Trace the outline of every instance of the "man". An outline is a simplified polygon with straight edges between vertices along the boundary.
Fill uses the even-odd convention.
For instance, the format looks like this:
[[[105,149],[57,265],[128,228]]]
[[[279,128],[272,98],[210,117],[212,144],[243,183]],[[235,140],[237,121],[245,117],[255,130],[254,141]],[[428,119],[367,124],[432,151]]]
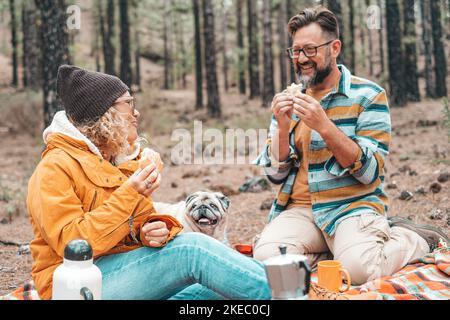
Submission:
[[[272,120],[269,139],[266,147],[255,163],[264,167],[269,178],[273,183],[282,185],[269,215],[269,223],[259,237],[254,249],[255,258],[262,260],[279,254],[278,245],[285,244],[289,253],[305,254],[313,268],[330,251],[350,273],[354,284],[361,284],[381,276],[390,275],[432,250],[440,238],[448,240],[444,232],[429,226],[417,226],[405,219],[398,218],[387,221],[388,197],[383,188],[385,162],[391,140],[391,124],[388,103],[385,91],[373,82],[353,76],[345,66],[335,63],[341,51],[337,19],[333,13],[322,7],[304,9],[290,20],[288,28],[293,40],[293,46],[288,50],[300,82],[306,89],[306,93],[290,94],[286,91],[275,96],[272,103]]]

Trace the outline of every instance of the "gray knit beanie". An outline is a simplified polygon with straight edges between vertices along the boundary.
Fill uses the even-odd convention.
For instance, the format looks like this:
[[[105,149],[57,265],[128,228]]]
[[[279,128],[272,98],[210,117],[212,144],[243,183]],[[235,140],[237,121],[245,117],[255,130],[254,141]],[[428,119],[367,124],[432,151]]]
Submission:
[[[83,124],[96,121],[110,109],[115,101],[125,93],[130,90],[128,86],[121,81],[118,77],[98,72],[93,72],[69,65],[61,65],[58,70],[57,81],[57,94],[68,117],[78,124]]]

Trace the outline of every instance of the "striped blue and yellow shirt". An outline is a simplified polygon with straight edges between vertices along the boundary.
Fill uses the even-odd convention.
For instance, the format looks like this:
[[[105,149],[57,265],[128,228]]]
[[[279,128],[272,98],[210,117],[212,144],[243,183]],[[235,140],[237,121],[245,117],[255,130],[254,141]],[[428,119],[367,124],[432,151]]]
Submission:
[[[384,190],[384,173],[385,159],[389,152],[389,147],[391,140],[391,122],[388,102],[385,90],[371,81],[353,76],[345,66],[339,65],[341,77],[338,87],[323,98],[320,102],[327,115],[339,129],[360,146],[361,152],[355,164],[348,168],[341,167],[323,139],[316,131],[312,130],[309,149],[308,182],[311,197],[312,209],[315,222],[320,229],[329,235],[333,235],[339,223],[344,219],[364,213],[373,213],[385,215],[388,209],[388,197]],[[280,163],[273,160],[270,152],[271,140],[277,129],[277,120],[272,116],[268,141],[263,151],[255,161],[254,164],[264,167],[270,181],[281,186],[269,214],[269,222],[285,210],[289,204],[294,184],[302,159],[301,150],[297,150],[295,143],[295,128],[302,121],[293,115],[290,133],[290,153],[287,160]]]

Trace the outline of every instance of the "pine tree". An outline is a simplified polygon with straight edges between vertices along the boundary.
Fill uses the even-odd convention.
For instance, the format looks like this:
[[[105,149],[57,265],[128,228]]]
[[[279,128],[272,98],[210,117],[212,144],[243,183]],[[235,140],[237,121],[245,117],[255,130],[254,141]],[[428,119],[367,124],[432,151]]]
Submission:
[[[350,37],[349,41],[350,45],[347,49],[348,57],[349,67],[352,73],[356,73],[356,63],[355,58],[356,60],[355,47],[355,27],[354,18],[355,14],[354,5],[354,0],[348,0],[349,14],[349,21]]]
[[[273,79],[274,75],[272,47],[272,24],[271,22],[272,0],[263,0],[263,4],[264,42],[264,49],[263,51],[264,59],[263,63],[264,67],[263,78],[264,78],[263,85],[263,92],[262,97],[263,107],[269,107],[275,94],[274,83]]]
[[[34,90],[38,89],[42,84],[41,60],[40,41],[41,36],[39,32],[40,28],[38,26],[38,15],[34,1],[24,1],[22,5],[22,16],[23,52],[23,80],[24,86]]]
[[[103,2],[99,1],[98,5],[99,9],[99,18],[100,30],[102,41],[103,52],[104,60],[104,72],[108,74],[115,75],[115,49],[112,40],[114,37],[114,21],[115,9],[114,0],[108,0],[107,4],[106,19],[103,11]]]
[[[365,32],[366,28],[365,13],[366,8],[365,7],[365,3],[362,1],[358,1],[359,5],[359,15],[360,19],[359,23],[360,27],[360,31],[359,36],[360,34],[361,50],[361,56],[362,68],[365,70],[367,66],[366,43]]]
[[[404,0],[403,6],[404,12],[404,45],[405,50],[404,55],[405,69],[405,73],[408,77],[405,77],[405,87],[407,99],[410,101],[420,101],[420,94],[418,81],[417,60],[417,50],[416,43],[417,39],[416,34],[416,25],[414,9],[414,0]]]
[[[372,29],[368,28],[368,35],[369,53],[368,57],[369,63],[369,72],[370,76],[373,76],[374,74],[374,70],[373,68],[374,64],[373,60],[374,56],[373,48],[372,35]],[[370,3],[370,0],[367,0],[365,1],[367,9],[371,4]]]
[[[212,0],[202,0],[203,7],[204,27],[204,40],[206,79],[208,100],[207,105],[208,114],[214,118],[221,118],[221,108],[218,84],[217,78],[215,36],[214,14],[213,9]]]
[[[292,0],[285,0],[285,3],[287,15],[287,20],[289,21],[296,14]],[[292,62],[292,60],[291,59],[289,64],[290,66],[290,82],[292,83],[296,82],[296,76],[294,66]],[[290,34],[287,34],[287,39],[288,47],[292,47],[293,40]]]
[[[447,64],[445,55],[445,51],[443,41],[443,36],[441,18],[441,9],[438,1],[431,0],[430,5],[432,28],[433,43],[435,66],[435,92],[437,97],[443,97],[447,96],[447,85],[446,81],[447,71]]]
[[[228,92],[229,87],[228,78],[228,67],[227,46],[227,29],[228,11],[226,7],[226,0],[222,0],[222,33],[222,61],[223,59],[222,69],[224,81],[224,88],[225,92]]]
[[[433,69],[433,44],[431,20],[430,3],[431,0],[424,0],[420,1],[422,20],[422,39],[424,47],[424,56],[425,62],[424,66],[425,88],[426,96],[433,99],[436,95],[435,88],[434,74]]]
[[[379,41],[379,46],[380,66],[380,75],[384,75],[385,71],[385,60],[384,41],[384,36],[383,32],[384,28],[384,19],[383,14],[380,14],[380,27],[378,31]],[[378,0],[378,5],[381,11],[382,11],[382,0]]]
[[[128,12],[128,0],[119,0],[120,22],[120,35],[121,53],[120,76],[121,80],[128,86],[131,87],[132,81],[131,61],[130,48],[130,28]]]
[[[244,71],[245,66],[244,47],[243,24],[243,16],[242,12],[243,6],[243,1],[236,1],[236,13],[237,21],[236,31],[237,35],[238,65],[238,74],[239,90],[240,94],[245,94],[246,92],[245,69]]]
[[[340,37],[339,37],[342,43],[342,49],[341,53],[336,61],[340,64],[345,64],[346,62],[346,49],[347,51],[346,45],[344,39],[344,28],[341,5],[339,0],[328,0],[328,6],[330,10],[334,13],[338,21],[339,28],[340,32]]]
[[[404,106],[406,103],[406,96],[404,86],[404,71],[403,56],[401,44],[401,38],[402,36],[400,26],[400,22],[398,18],[400,15],[398,1],[396,0],[387,0],[386,3],[387,30],[388,40],[389,72],[389,79],[391,100],[395,106]]]
[[[195,71],[196,77],[196,109],[201,109],[203,106],[203,93],[202,84],[203,80],[202,69],[202,56],[201,37],[200,22],[201,12],[200,14],[199,0],[192,0],[192,5],[194,17],[195,49],[195,67],[196,73]]]
[[[135,46],[134,50],[135,70],[133,79],[133,83],[141,90],[141,75],[140,58],[141,54],[140,35],[139,23],[140,19],[140,12],[139,1],[135,1],[133,4],[134,20],[134,38]]]
[[[171,43],[169,26],[171,15],[171,9],[169,1],[164,1],[163,37],[164,47],[164,90],[168,90],[172,88],[172,56]]]
[[[259,61],[259,53],[257,37],[258,26],[257,21],[258,21],[257,12],[257,0],[247,0],[248,26],[248,67],[249,71],[250,93],[250,99],[253,99],[261,95],[260,88]]]
[[[15,1],[13,0],[9,0],[9,4],[11,17],[11,35],[12,57],[12,86],[17,88],[18,84],[18,63],[17,42],[17,33],[16,14]]]
[[[40,11],[41,17],[41,29],[42,61],[44,104],[43,102],[44,114],[44,123],[46,127],[50,124],[55,113],[61,109],[60,105],[57,100],[56,89],[56,83],[58,70],[59,66],[64,64],[69,63],[68,46],[68,33],[66,23],[65,5],[63,0],[54,1],[52,0],[35,0],[36,5]]]
[[[279,55],[280,81],[280,85],[283,91],[287,86],[287,57],[285,49],[287,48],[287,40],[286,36],[287,30],[287,18],[286,7],[283,2],[280,1],[278,11],[278,34],[280,50],[279,51]]]

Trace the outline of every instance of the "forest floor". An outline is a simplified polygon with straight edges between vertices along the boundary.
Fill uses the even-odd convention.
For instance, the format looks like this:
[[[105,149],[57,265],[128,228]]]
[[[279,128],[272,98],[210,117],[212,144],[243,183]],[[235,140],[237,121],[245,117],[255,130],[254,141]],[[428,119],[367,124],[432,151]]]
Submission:
[[[192,89],[167,91],[146,88],[145,92],[137,95],[138,105],[141,115],[140,124],[141,132],[149,139],[149,145],[160,152],[165,163],[162,184],[153,197],[155,201],[172,202],[183,200],[190,193],[204,188],[220,191],[230,197],[228,236],[231,244],[248,243],[265,225],[270,205],[277,191],[276,186],[270,186],[269,190],[253,193],[241,193],[238,189],[247,179],[261,174],[260,170],[251,164],[241,165],[172,165],[170,159],[171,149],[174,145],[170,135],[175,128],[185,128],[192,131],[193,120],[203,120],[203,128],[241,128],[245,130],[251,128],[266,129],[270,118],[270,110],[261,108],[259,101],[251,101],[236,93],[236,88],[221,96],[223,115],[221,120],[207,119],[206,110],[194,111],[195,94]],[[392,108],[393,142],[387,164],[386,182],[391,201],[389,215],[399,215],[408,217],[417,222],[428,223],[445,228],[448,234],[450,230],[450,181],[444,182],[446,173],[450,175],[450,145],[446,130],[443,125],[442,101],[432,100],[419,103],[410,103],[405,108]],[[34,238],[25,205],[27,182],[40,158],[43,146],[40,134],[26,132],[15,127],[3,119],[0,123],[0,139],[1,143],[0,162],[0,242],[28,243]],[[30,279],[32,258],[29,253],[19,254],[18,246],[0,243],[0,295],[6,294]],[[401,200],[400,194],[405,191],[411,192],[412,198],[408,200]],[[149,67],[144,66],[144,73],[154,76],[155,72]],[[437,181],[439,177],[441,190],[435,194],[429,189],[438,190]],[[11,93],[0,91],[0,96],[4,97]],[[1,114],[6,106],[0,106]]]

